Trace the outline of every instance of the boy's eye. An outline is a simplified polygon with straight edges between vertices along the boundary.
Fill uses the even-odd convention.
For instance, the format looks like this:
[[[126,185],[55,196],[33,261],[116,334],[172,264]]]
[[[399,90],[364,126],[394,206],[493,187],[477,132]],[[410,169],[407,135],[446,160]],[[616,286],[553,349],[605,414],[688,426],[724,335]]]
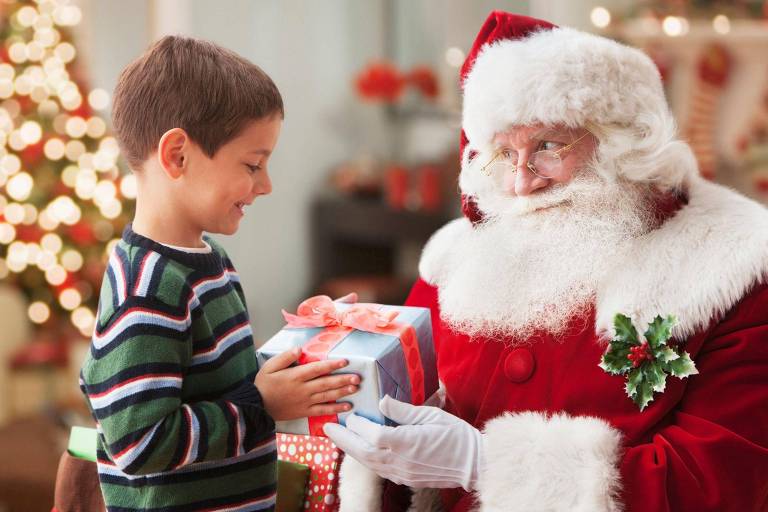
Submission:
[[[263,168],[259,165],[257,165],[245,164],[251,173],[255,173],[261,170]]]

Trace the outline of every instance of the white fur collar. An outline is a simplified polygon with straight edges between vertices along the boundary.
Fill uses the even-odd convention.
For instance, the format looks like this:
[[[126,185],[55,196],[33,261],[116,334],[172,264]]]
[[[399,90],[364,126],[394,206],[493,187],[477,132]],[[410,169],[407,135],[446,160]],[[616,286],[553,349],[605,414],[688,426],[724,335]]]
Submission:
[[[688,203],[658,229],[638,239],[631,255],[619,261],[599,286],[596,303],[596,332],[613,336],[613,318],[618,313],[629,315],[638,328],[643,328],[657,315],[675,315],[679,322],[672,334],[682,339],[704,329],[714,320],[718,320],[756,284],[768,278],[768,210],[761,205],[727,188],[693,176],[687,184]],[[420,273],[425,282],[436,283],[441,281],[441,273],[447,270],[446,257],[454,245],[472,229],[468,219],[453,220],[435,234],[424,249],[419,266]]]

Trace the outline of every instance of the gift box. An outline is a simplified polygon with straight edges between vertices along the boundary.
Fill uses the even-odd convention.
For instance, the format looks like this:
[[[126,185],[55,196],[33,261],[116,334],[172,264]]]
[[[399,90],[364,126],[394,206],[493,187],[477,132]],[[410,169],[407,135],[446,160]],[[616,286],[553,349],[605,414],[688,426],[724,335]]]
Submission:
[[[304,508],[307,485],[310,475],[310,469],[308,465],[284,460],[278,460],[278,479],[277,483],[276,512],[301,512]]]
[[[335,512],[339,509],[338,490],[338,479],[342,453],[328,438],[301,435],[277,434],[278,459],[282,462],[292,462],[309,466],[309,477],[301,509],[305,512]]]
[[[372,304],[352,304],[336,303],[324,295],[305,300],[300,306],[296,315],[283,312],[288,324],[257,351],[260,367],[269,358],[295,347],[301,347],[300,364],[326,359],[348,359],[349,365],[335,373],[352,373],[361,376],[359,391],[342,399],[353,406],[351,411],[335,415],[305,418],[277,422],[277,431],[284,433],[323,436],[322,426],[329,421],[344,424],[348,414],[356,413],[380,424],[393,424],[379,412],[378,402],[386,394],[398,400],[421,405],[439,389],[429,309],[421,308]]]

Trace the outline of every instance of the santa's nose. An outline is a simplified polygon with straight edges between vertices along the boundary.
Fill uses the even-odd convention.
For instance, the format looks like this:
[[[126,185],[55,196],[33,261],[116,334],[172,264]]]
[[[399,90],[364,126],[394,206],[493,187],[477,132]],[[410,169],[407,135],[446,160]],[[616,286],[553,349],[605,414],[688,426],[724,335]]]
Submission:
[[[527,165],[527,162],[518,163],[518,167],[516,171],[510,169],[505,173],[503,187],[508,194],[516,196],[526,196],[548,186],[549,181],[534,174]]]

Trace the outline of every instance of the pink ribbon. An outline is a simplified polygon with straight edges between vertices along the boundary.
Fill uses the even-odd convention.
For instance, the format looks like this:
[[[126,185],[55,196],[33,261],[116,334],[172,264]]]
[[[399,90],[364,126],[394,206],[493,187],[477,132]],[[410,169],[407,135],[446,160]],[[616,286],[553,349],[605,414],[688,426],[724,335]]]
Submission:
[[[323,331],[309,340],[302,348],[299,364],[327,359],[328,353],[351,332],[355,330],[395,336],[399,339],[404,353],[412,390],[410,399],[415,406],[424,403],[424,378],[421,357],[415,332],[412,326],[393,321],[398,315],[398,311],[381,311],[378,305],[368,304],[355,304],[343,311],[337,310],[336,305],[330,297],[322,295],[308,298],[300,304],[295,315],[282,311],[288,327],[301,328],[326,327]],[[322,426],[328,422],[338,422],[338,415],[309,417],[309,434],[323,436]]]

